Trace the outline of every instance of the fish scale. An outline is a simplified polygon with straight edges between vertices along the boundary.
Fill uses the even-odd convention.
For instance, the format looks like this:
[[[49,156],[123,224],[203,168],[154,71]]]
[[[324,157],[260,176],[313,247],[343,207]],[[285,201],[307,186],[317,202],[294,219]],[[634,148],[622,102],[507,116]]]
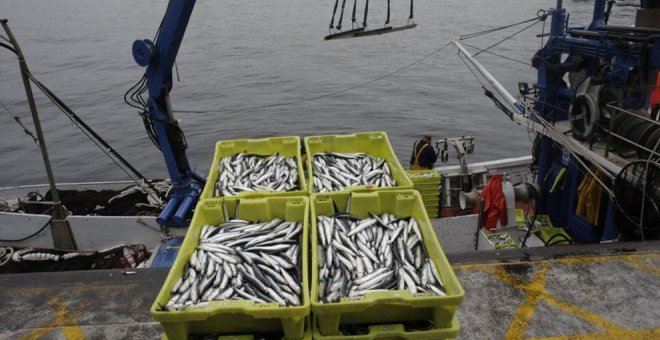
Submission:
[[[163,310],[178,310],[188,308],[202,308],[211,300],[236,300],[249,299],[257,303],[276,303],[281,306],[295,306],[301,304],[302,298],[300,245],[302,234],[302,224],[297,222],[287,222],[277,219],[265,223],[234,220],[215,226],[203,225],[198,246],[191,255],[181,277],[172,290],[170,299]],[[228,244],[234,242],[238,238],[251,246],[243,248],[231,248]],[[280,244],[273,242],[276,237]],[[253,232],[236,232],[250,230]]]
[[[412,218],[400,218],[387,214],[380,215],[370,214],[368,218],[359,219],[345,213],[332,216],[318,216],[317,227],[319,238],[324,240],[318,245],[319,263],[319,300],[324,303],[337,302],[343,298],[359,299],[369,292],[395,289],[406,290],[415,295],[423,294],[446,295],[439,273],[425,251],[417,222]],[[330,243],[325,233],[330,228],[335,236]],[[351,227],[343,228],[344,224]]]
[[[243,191],[253,191],[262,190],[274,192],[285,192],[299,190],[300,186],[298,182],[298,168],[297,163],[294,157],[287,158],[277,153],[268,156],[242,153],[237,153],[232,156],[223,158],[219,161],[218,179],[216,183],[215,196],[234,196]]]
[[[361,153],[341,153],[332,152],[328,153],[318,153],[314,154],[312,163],[313,169],[313,181],[317,192],[322,192],[341,191],[347,188],[355,186],[372,185],[380,187],[393,187],[397,185],[396,181],[392,178],[390,169],[386,161],[380,158],[375,158],[367,154]]]

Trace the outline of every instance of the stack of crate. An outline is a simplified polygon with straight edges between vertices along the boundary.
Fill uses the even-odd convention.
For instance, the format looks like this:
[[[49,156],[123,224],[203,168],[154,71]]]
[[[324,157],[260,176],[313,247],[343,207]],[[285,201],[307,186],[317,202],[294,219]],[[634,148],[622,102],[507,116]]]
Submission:
[[[216,143],[215,155],[205,187],[176,260],[151,310],[152,317],[161,323],[167,339],[186,339],[205,334],[212,334],[220,339],[252,339],[253,334],[270,334],[273,339],[294,340],[320,339],[327,340],[413,339],[417,340],[455,338],[459,332],[459,323],[454,313],[464,297],[464,292],[441,248],[429,219],[438,214],[438,192],[440,177],[436,171],[429,177],[415,178],[415,192],[412,182],[397,159],[385,132],[367,132],[345,135],[307,136],[304,141],[309,157],[306,162],[308,173],[303,172],[299,137],[280,137],[226,141]],[[174,310],[164,309],[198,245],[201,233],[205,225],[217,225],[231,219],[242,219],[252,221],[267,221],[275,219],[302,223],[301,242],[301,270],[297,278],[301,287],[301,304],[296,306],[256,303],[248,299],[212,301],[205,305]],[[424,254],[429,257],[442,282],[445,292],[443,296],[423,291],[413,294],[406,290],[390,290],[369,292],[359,299],[346,297],[334,303],[323,303],[319,298],[320,247],[317,230],[317,217],[347,212],[359,218],[365,218],[386,213],[402,219],[413,218],[417,221],[419,234]],[[265,156],[277,153],[286,157],[294,157],[298,166],[298,187],[289,192],[243,191],[234,196],[221,196],[215,190],[221,159],[238,153],[255,154]],[[323,152],[364,153],[380,158],[387,162],[391,176],[396,183],[395,187],[356,186],[329,193],[318,193],[314,185],[312,159],[314,154]],[[352,327],[365,328],[369,330],[356,335],[345,330]],[[426,327],[409,327],[426,322]]]
[[[444,254],[422,203],[421,197],[417,191],[409,190],[399,190],[360,192],[341,192],[313,195],[310,200],[311,214],[311,286],[310,293],[313,339],[328,340],[412,339],[417,340],[431,340],[453,338],[459,334],[459,325],[455,313],[464,296],[464,291]],[[336,207],[348,205],[352,215],[362,219],[373,215],[391,214],[398,218],[412,217],[417,221],[424,249],[441,277],[446,294],[442,296],[426,293],[411,294],[408,290],[382,290],[368,293],[361,298],[343,298],[337,302],[323,302],[319,297],[319,290],[323,289],[319,278],[321,257],[317,221],[318,215],[334,216]],[[364,329],[365,333],[358,335],[346,335],[345,330],[357,327]],[[407,327],[422,324],[428,325],[422,330],[412,330]]]
[[[300,138],[295,136],[256,139],[226,140],[216,142],[214,155],[203,192],[197,205],[181,248],[166,280],[151,309],[152,317],[162,325],[165,339],[186,339],[202,334],[232,334],[279,333],[286,340],[311,339],[311,327],[308,326],[310,310],[308,270],[308,256],[302,255],[299,283],[302,288],[300,295],[301,305],[293,306],[281,306],[277,304],[260,304],[247,300],[212,301],[205,305],[177,310],[163,310],[172,296],[172,291],[181,277],[198,245],[202,229],[207,225],[219,225],[231,219],[240,219],[252,221],[268,221],[276,219],[302,223],[303,227],[300,246],[302,254],[308,254],[309,230],[309,205],[308,190],[303,171]],[[219,176],[222,159],[240,153],[267,157],[276,154],[286,157],[293,157],[298,169],[298,185],[294,190],[286,192],[276,192],[265,190],[248,190],[240,192],[234,196],[222,196],[215,191]]]
[[[428,215],[431,218],[436,218],[439,213],[439,196],[441,181],[441,175],[435,170],[429,169],[431,170],[410,170],[406,171],[413,184],[413,188],[419,192],[421,196]]]

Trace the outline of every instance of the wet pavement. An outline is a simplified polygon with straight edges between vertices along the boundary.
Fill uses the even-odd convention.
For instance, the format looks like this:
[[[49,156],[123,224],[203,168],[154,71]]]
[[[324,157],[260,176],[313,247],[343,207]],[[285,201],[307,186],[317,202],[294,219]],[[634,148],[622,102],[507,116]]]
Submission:
[[[462,253],[448,254],[450,261],[465,291],[465,299],[458,312],[461,329],[460,339],[526,339],[531,338],[560,339],[577,337],[581,339],[641,339],[660,338],[660,309],[656,306],[660,298],[660,241],[628,244],[608,244]],[[158,339],[163,334],[159,324],[152,321],[149,310],[167,274],[168,269],[142,269],[128,275],[115,270],[0,275],[0,339]]]

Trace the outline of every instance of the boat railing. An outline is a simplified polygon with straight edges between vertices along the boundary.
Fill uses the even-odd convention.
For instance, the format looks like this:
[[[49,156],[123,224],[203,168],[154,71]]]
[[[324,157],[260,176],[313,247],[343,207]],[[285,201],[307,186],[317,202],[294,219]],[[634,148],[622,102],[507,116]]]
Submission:
[[[643,136],[641,134],[636,141],[630,139],[630,136],[623,136],[614,132],[615,128],[614,123],[619,115],[628,115],[633,116],[655,126],[654,131],[660,131],[660,121],[657,121],[650,118],[643,112],[639,111],[633,111],[619,107],[617,102],[611,102],[606,104],[606,107],[610,114],[609,125],[605,132],[607,132],[605,154],[606,159],[611,149],[612,151],[615,146],[615,139],[623,142],[630,146],[655,158],[660,158],[660,153],[657,151],[659,142],[654,145],[654,149],[650,149],[648,144],[646,145],[642,145],[638,143]]]

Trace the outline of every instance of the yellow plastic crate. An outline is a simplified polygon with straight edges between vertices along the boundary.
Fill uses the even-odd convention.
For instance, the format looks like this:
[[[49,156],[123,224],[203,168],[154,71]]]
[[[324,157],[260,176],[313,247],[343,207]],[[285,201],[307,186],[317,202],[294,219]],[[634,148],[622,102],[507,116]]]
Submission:
[[[485,236],[488,241],[493,247],[495,249],[516,248],[520,248],[520,244],[519,244],[505,232],[493,232],[485,230],[483,232]],[[489,238],[489,237],[496,236],[502,236],[504,235],[508,236],[509,242],[497,245],[494,244]]]
[[[439,196],[431,197],[426,197],[422,195],[423,204],[426,206],[431,206],[438,207],[439,205]]]
[[[209,199],[215,197],[215,187],[219,175],[220,159],[239,153],[252,153],[267,156],[278,153],[285,157],[295,157],[298,168],[298,178],[300,190],[288,192],[257,191],[253,192],[241,192],[237,195],[231,197],[239,197],[243,198],[248,197],[283,196],[298,196],[306,195],[308,191],[303,169],[301,158],[301,151],[300,138],[295,136],[286,136],[284,137],[275,137],[259,139],[250,139],[219,141],[216,143],[214,156],[208,175],[207,180],[202,193],[199,199]]]
[[[441,180],[441,174],[433,169],[423,170],[406,170],[406,173],[413,183],[414,185],[421,184],[439,184]],[[426,177],[416,178],[415,175],[426,175],[428,174],[432,174],[432,177]]]
[[[160,322],[168,339],[187,339],[188,335],[217,333],[232,334],[277,331],[283,331],[287,340],[299,339],[304,336],[305,319],[310,313],[308,270],[309,199],[305,197],[267,197],[252,199],[225,198],[202,201],[197,205],[191,224],[174,263],[151,309],[153,319]],[[228,202],[230,217],[234,218],[233,214],[237,205],[239,206],[239,219],[264,221],[278,218],[288,221],[303,222],[301,251],[302,257],[302,306],[281,307],[274,303],[266,304],[243,300],[211,301],[205,308],[175,311],[161,311],[160,306],[168,302],[171,296],[171,290],[183,273],[186,264],[197,246],[202,227],[206,224],[219,224],[225,222],[223,202]]]
[[[435,183],[423,184],[413,183],[413,188],[420,192],[422,194],[438,194],[439,196],[440,188],[440,183]]]
[[[439,215],[439,210],[437,208],[433,209],[426,208],[426,210],[428,217],[432,219],[433,218],[437,218]]]
[[[394,187],[381,187],[373,188],[366,186],[356,186],[345,189],[341,192],[381,190],[399,190],[412,188],[412,183],[406,174],[398,160],[391,146],[388,138],[386,132],[365,132],[356,134],[342,135],[333,135],[309,136],[304,138],[305,145],[308,156],[307,162],[309,194],[317,192],[314,187],[312,162],[314,154],[326,152],[353,153],[364,153],[384,159],[389,167],[393,178],[398,185]]]
[[[253,335],[249,334],[247,335],[233,335],[219,336],[216,340],[250,340],[261,339],[257,333]],[[299,340],[313,340],[312,329],[310,320],[309,316],[306,320],[305,332],[303,337]],[[287,340],[283,337],[278,340]]]
[[[428,254],[438,270],[446,290],[447,296],[415,296],[406,291],[385,291],[369,293],[359,300],[352,300],[345,298],[335,303],[320,303],[318,296],[319,282],[317,224],[317,215],[331,215],[335,213],[334,207],[345,207],[350,193],[328,193],[311,195],[311,237],[312,241],[311,292],[311,310],[320,335],[339,335],[339,324],[359,324],[398,323],[417,320],[431,320],[437,329],[450,327],[458,305],[462,302],[464,291],[449,264],[441,248],[419,194],[413,190],[399,190],[394,191],[353,192],[350,201],[350,213],[360,218],[367,218],[369,213],[379,214],[389,213],[399,217],[412,217],[416,219]]]
[[[368,333],[359,335],[331,335],[325,336],[320,333],[315,324],[313,331],[313,339],[324,340],[409,340],[439,340],[458,337],[460,329],[459,323],[456,317],[454,317],[449,327],[445,328],[425,330],[421,331],[406,331],[403,324],[372,325],[368,327]]]

